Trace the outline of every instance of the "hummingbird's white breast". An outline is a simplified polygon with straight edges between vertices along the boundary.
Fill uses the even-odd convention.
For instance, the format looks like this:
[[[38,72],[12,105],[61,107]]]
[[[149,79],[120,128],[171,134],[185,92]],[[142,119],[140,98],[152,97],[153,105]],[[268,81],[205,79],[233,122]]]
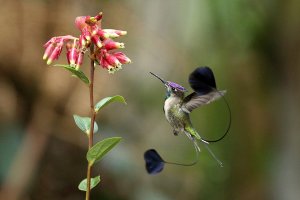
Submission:
[[[179,106],[181,101],[181,99],[177,97],[170,97],[166,99],[164,105],[165,116],[166,118],[169,122],[171,121],[170,116],[170,111],[173,107],[174,109],[174,106]]]

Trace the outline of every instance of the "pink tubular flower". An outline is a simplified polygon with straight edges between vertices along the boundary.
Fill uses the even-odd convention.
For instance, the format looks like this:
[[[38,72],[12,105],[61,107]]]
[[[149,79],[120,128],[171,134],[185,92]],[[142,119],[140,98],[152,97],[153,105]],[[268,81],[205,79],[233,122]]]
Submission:
[[[82,52],[81,51],[78,55],[76,62],[76,68],[78,69],[81,65],[83,63],[84,53]]]
[[[97,33],[97,35],[99,35],[102,40],[109,38],[110,35],[101,29],[99,29]]]
[[[49,44],[54,46],[54,47],[51,53],[50,51],[49,51],[47,63],[49,65],[53,62],[51,61],[58,59],[59,55],[60,56],[62,49],[63,45],[63,41],[61,38],[57,43],[51,44]]]
[[[45,52],[43,56],[43,60],[46,60],[51,54],[55,47],[56,46],[52,43],[50,43],[50,44],[46,46],[46,48]]]
[[[103,29],[104,32],[111,38],[115,38],[121,36],[123,36],[127,34],[127,31],[118,30],[112,29]]]
[[[94,17],[88,16],[82,16],[76,17],[75,22],[76,27],[80,30],[81,33],[79,37],[77,38],[70,35],[54,37],[49,40],[44,46],[45,48],[45,52],[43,56],[43,60],[47,60],[47,64],[49,65],[61,55],[62,48],[65,43],[67,51],[66,54],[69,65],[78,69],[82,63],[85,54],[91,45],[94,45],[94,56],[96,63],[109,71],[109,73],[113,73],[118,70],[122,68],[122,64],[126,64],[131,62],[129,58],[123,53],[119,52],[111,52],[109,51],[124,48],[124,43],[116,42],[112,39],[128,34],[126,31],[111,29],[102,29],[101,27],[102,13],[100,13]]]
[[[131,63],[131,61],[124,53],[120,52],[113,53],[113,55],[123,64],[127,64]]]
[[[111,39],[106,39],[102,42],[104,43],[104,47],[106,50],[110,50],[122,48],[125,48],[124,43],[122,43],[116,42]]]
[[[91,35],[90,31],[86,28],[83,28],[82,32],[82,36],[85,38],[88,43],[89,43],[91,39]]]
[[[121,64],[117,58],[115,56],[108,53],[106,53],[104,58],[105,58],[108,63],[113,66],[118,68],[122,65]]]
[[[103,46],[101,41],[98,35],[93,35],[92,38],[93,43],[96,44],[97,47],[100,48]]]
[[[78,49],[76,47],[76,42],[78,41],[74,40],[73,44],[67,43],[66,47],[67,49],[67,58],[68,62],[71,66],[75,66],[78,56]]]
[[[87,43],[87,42],[83,35],[80,35],[79,40],[79,48],[85,48],[85,47]]]
[[[113,66],[111,66],[105,58],[101,57],[100,60],[100,65],[104,68],[109,70],[113,68]]]

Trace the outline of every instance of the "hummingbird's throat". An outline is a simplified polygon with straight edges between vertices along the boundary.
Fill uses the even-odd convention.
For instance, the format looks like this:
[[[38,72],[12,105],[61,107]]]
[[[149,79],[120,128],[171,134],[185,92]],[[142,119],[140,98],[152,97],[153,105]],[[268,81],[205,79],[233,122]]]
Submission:
[[[171,95],[171,89],[168,87],[167,86],[166,97],[165,99],[169,98]]]

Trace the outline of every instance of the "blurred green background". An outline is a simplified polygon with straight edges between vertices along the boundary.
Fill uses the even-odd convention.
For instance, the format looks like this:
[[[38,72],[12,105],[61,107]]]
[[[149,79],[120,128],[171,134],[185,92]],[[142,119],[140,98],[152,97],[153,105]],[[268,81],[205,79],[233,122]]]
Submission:
[[[8,1],[2,0],[0,10],[0,167],[0,199],[13,200],[75,200],[84,199],[84,193],[77,190],[78,183],[86,176],[86,157],[87,139],[74,124],[72,114],[89,115],[88,88],[60,68],[48,67],[42,59],[43,45],[50,37],[71,34],[77,36],[79,32],[74,25],[75,16],[94,15],[100,11],[104,12],[103,27],[127,30],[128,35],[119,39],[127,45],[124,51],[134,62],[114,75],[109,75],[105,70],[97,69],[95,94],[97,99],[118,94],[126,98],[128,105],[114,104],[104,109],[97,118],[100,126],[100,134],[96,136],[96,141],[111,136],[123,136],[123,141],[92,170],[94,175],[101,174],[102,182],[92,191],[92,199],[123,200],[199,200],[203,199],[218,200],[295,200],[300,198],[300,96],[299,92],[300,80],[300,2],[296,0],[251,0],[184,0],[145,1],[131,0],[82,1],[72,0],[12,0]],[[149,71],[189,88],[187,80],[189,74],[196,66],[210,66],[214,71],[219,89],[227,89],[226,97],[232,109],[233,121],[229,135],[223,141],[209,146],[225,165],[221,169],[204,148],[197,166],[187,167],[167,166],[161,174],[149,177],[144,168],[143,153],[147,148],[156,148],[167,160],[187,161],[192,159],[193,149],[185,136],[174,137],[162,111],[165,90],[161,83],[150,75]],[[226,128],[227,119],[226,108],[221,100],[192,113],[193,123],[205,138],[217,138]],[[66,63],[64,56],[57,63]],[[88,61],[82,69],[87,72]]]

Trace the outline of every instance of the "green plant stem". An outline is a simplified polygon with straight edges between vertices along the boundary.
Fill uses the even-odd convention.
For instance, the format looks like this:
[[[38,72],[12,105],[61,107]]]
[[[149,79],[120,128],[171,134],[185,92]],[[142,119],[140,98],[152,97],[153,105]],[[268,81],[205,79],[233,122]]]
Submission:
[[[91,58],[90,67],[90,82],[89,86],[90,100],[91,118],[91,123],[90,132],[88,136],[89,141],[88,144],[88,149],[90,149],[93,145],[94,126],[95,119],[96,117],[96,113],[94,107],[94,70],[95,72],[94,63],[94,47],[92,44],[90,47],[90,60]],[[91,181],[92,165],[91,166],[88,162],[87,173],[87,185],[86,196],[86,200],[90,200]]]

